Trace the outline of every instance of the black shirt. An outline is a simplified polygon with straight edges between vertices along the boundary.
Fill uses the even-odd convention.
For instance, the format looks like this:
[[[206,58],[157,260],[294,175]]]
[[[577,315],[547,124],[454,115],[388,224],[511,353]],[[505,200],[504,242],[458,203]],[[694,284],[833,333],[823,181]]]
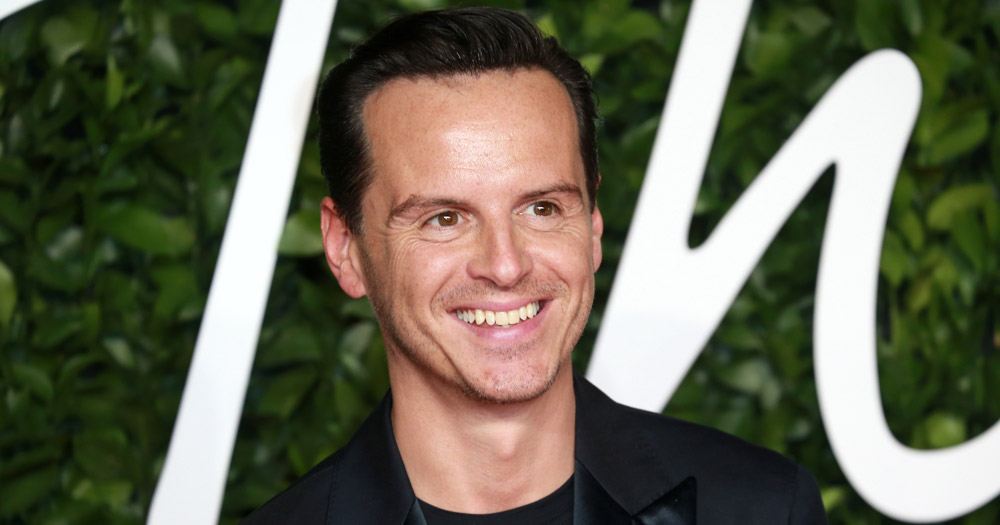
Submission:
[[[488,514],[469,514],[449,511],[435,507],[424,501],[418,499],[421,510],[428,525],[497,525],[513,523],[527,525],[568,525],[573,523],[573,475],[568,480],[554,492],[537,501],[509,510]]]

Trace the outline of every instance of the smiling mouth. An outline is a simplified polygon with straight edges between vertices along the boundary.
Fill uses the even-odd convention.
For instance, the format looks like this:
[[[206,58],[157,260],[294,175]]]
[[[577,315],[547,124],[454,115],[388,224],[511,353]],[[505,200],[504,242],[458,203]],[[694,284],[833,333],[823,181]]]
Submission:
[[[542,303],[539,301],[534,301],[516,309],[505,311],[496,311],[477,309],[469,309],[459,310],[455,313],[459,319],[469,324],[494,326],[499,327],[507,327],[515,325],[525,320],[532,318],[540,311]]]

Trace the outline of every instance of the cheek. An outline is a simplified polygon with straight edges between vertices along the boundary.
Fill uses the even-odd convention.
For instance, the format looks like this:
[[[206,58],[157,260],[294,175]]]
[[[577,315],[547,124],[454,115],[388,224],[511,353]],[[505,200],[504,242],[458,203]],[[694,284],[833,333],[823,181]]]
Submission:
[[[412,239],[404,239],[387,245],[387,259],[389,263],[391,281],[387,283],[400,294],[405,295],[407,301],[430,301],[451,277],[458,275],[463,259],[463,251],[443,244],[434,244]]]
[[[554,231],[534,233],[530,241],[533,252],[539,257],[556,262],[558,266],[569,268],[585,269],[592,273],[593,238],[588,228],[580,225],[573,226]]]

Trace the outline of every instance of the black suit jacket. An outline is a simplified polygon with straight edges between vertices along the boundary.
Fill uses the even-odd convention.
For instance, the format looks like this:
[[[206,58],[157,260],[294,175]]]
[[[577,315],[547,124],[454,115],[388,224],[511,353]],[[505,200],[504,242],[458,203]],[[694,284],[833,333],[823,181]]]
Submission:
[[[619,405],[579,375],[574,377],[576,420],[574,491],[574,523],[579,524],[821,524],[827,521],[816,483],[808,472],[782,456],[710,428]],[[403,465],[391,427],[391,394],[387,394],[349,443],[248,517],[245,524],[293,523],[298,524],[425,524]]]

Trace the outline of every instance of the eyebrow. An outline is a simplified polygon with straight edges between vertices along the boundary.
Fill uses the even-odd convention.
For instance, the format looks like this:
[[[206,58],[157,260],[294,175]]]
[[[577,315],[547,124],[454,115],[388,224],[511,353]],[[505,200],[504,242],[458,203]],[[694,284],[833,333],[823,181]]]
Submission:
[[[388,215],[387,223],[400,216],[414,209],[442,207],[460,207],[464,205],[463,201],[447,198],[432,198],[416,195],[412,195],[401,203],[393,207]],[[583,196],[581,189],[577,184],[565,183],[558,183],[548,187],[533,191],[522,196],[522,199],[526,200],[553,194],[564,193],[571,194],[582,200]]]
[[[565,183],[558,183],[546,188],[531,192],[524,196],[525,199],[529,199],[553,194],[566,193],[571,194],[582,200],[583,196],[581,189],[577,184]]]
[[[392,208],[388,216],[387,223],[401,215],[403,215],[413,209],[418,208],[449,207],[457,207],[461,205],[461,201],[445,198],[429,198],[416,195],[411,195],[408,199]]]

